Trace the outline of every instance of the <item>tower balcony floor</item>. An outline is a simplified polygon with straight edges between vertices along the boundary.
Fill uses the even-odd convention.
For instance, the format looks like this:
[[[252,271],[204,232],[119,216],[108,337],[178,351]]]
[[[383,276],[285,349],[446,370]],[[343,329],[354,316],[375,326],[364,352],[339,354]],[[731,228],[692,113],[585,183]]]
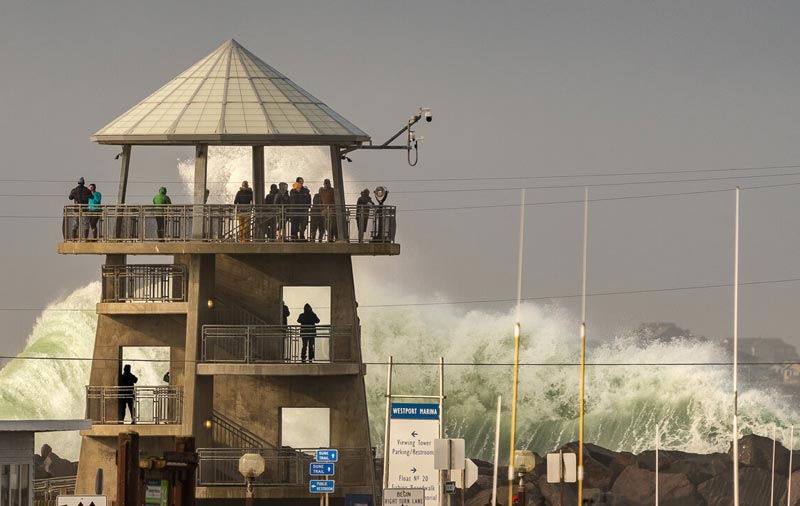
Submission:
[[[185,430],[181,424],[160,424],[156,425],[134,424],[93,424],[90,429],[80,431],[80,436],[99,437],[117,437],[120,433],[124,433],[130,431],[136,431],[140,436],[147,437],[154,437],[158,436],[175,437],[191,435],[192,434],[185,434]]]
[[[334,243],[292,242],[274,242],[262,243],[258,242],[232,243],[195,241],[171,242],[63,242],[58,244],[58,254],[115,255],[170,255],[193,254],[225,254],[229,255],[250,254],[336,254],[356,256],[383,256],[400,254],[400,245],[396,243],[377,242],[373,243],[356,243],[338,242]]]
[[[186,314],[188,310],[188,303],[184,302],[121,302],[117,303],[96,303],[96,313],[101,314],[111,315],[120,314],[138,315],[147,314]]]

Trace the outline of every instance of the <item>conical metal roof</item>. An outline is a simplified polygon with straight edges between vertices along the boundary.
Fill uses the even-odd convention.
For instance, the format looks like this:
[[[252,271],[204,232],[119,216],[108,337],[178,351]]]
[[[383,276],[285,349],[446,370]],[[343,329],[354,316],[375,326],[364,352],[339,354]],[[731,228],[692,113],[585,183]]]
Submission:
[[[227,145],[231,144],[302,145],[353,144],[369,140],[367,134],[275,69],[261,60],[237,42],[231,39],[94,134],[91,139],[102,144],[194,144],[203,143]]]

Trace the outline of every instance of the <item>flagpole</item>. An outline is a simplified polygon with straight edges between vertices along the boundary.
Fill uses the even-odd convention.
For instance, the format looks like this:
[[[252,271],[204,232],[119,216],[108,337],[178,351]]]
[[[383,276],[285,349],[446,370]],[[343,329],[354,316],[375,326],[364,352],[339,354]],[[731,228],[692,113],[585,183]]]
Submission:
[[[733,426],[733,442],[732,446],[733,466],[733,488],[734,506],[739,506],[739,460],[738,435],[739,431],[738,426],[738,314],[739,264],[739,225],[740,203],[740,188],[737,186],[735,194],[736,198],[735,210],[734,273],[734,294],[733,327],[733,397],[734,403]]]
[[[585,356],[586,334],[586,289],[587,267],[588,239],[588,188],[586,188],[584,202],[584,224],[583,247],[582,280],[582,303],[580,337],[581,341],[580,346],[580,388],[579,411],[579,448],[577,478],[578,482],[578,505],[582,505],[584,470],[583,464],[584,444],[584,410],[585,388]]]
[[[520,307],[522,283],[522,276],[524,245],[524,228],[525,206],[525,197],[526,191],[522,188],[521,193],[519,238],[518,253],[518,270],[517,289],[516,320],[514,328],[514,362],[513,371],[512,404],[510,439],[510,449],[508,471],[508,506],[512,506],[513,500],[514,481],[515,475],[514,462],[516,430],[516,424],[518,388],[519,355],[520,341]]]

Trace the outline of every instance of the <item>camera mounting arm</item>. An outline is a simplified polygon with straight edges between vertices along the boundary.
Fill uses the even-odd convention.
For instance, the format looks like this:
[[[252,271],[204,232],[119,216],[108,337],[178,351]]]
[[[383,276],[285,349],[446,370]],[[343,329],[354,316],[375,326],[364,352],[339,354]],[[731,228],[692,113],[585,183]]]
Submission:
[[[345,155],[350,152],[360,149],[382,150],[387,149],[402,149],[408,151],[408,162],[410,166],[415,166],[418,161],[418,142],[424,139],[421,137],[417,137],[412,127],[424,117],[427,122],[432,122],[432,113],[430,108],[424,107],[420,107],[418,111],[410,118],[405,126],[383,143],[379,145],[368,144],[347,148],[342,150],[342,156],[346,158]],[[394,145],[390,144],[407,131],[407,140],[405,145]],[[412,149],[414,152],[413,163],[411,153]]]

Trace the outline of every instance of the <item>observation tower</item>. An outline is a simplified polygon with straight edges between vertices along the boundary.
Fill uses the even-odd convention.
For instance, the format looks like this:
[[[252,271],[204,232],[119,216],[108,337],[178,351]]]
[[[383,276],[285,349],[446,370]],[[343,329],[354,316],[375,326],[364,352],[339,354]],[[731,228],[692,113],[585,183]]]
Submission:
[[[71,205],[64,208],[64,241],[57,246],[60,254],[105,255],[90,383],[86,388],[86,411],[93,427],[83,432],[76,494],[93,494],[97,469],[104,469],[104,493],[113,501],[117,495],[115,451],[119,432],[138,431],[141,456],[159,456],[175,449],[177,438],[194,436],[198,457],[196,498],[203,503],[224,503],[245,497],[244,479],[237,469],[240,456],[256,452],[264,458],[266,471],[253,482],[254,499],[277,504],[317,504],[319,496],[309,493],[309,462],[313,461],[312,449],[320,446],[339,450],[332,501],[341,505],[346,494],[375,494],[373,451],[369,433],[360,330],[351,259],[353,255],[398,255],[401,248],[395,241],[395,207],[379,205],[359,208],[345,201],[342,161],[348,151],[364,149],[416,149],[411,126],[424,115],[430,122],[430,113],[422,108],[399,133],[381,146],[373,146],[369,135],[231,39],[94,134],[95,143],[120,145],[120,176],[116,204],[94,207]],[[266,204],[264,151],[276,146],[328,146],[335,202],[322,207]],[[191,205],[128,204],[126,194],[133,146],[195,146],[195,164]],[[252,205],[206,205],[208,146],[243,146],[252,146]],[[330,320],[316,327],[316,358],[311,364],[301,360],[302,328],[282,316],[287,289],[320,286],[329,294]],[[124,362],[138,368],[125,352],[141,346],[168,350],[167,376],[157,384],[119,385]],[[324,221],[328,235],[325,242],[291,241],[287,232],[296,220],[309,218]],[[137,255],[157,256],[163,263],[134,263]],[[389,145],[407,130],[409,143],[399,146]],[[98,233],[90,237],[88,224],[96,220]],[[129,399],[135,408],[124,410]]]

